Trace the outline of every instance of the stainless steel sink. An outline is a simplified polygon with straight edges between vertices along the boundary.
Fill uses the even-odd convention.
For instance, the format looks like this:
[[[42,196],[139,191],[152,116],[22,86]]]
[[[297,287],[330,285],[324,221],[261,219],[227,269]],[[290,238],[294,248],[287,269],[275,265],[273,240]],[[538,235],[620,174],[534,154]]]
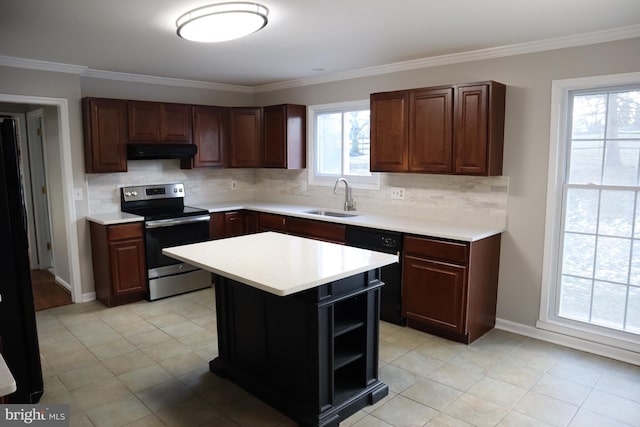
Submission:
[[[360,214],[355,214],[342,212],[338,212],[321,210],[311,210],[309,211],[305,211],[305,213],[322,216],[337,217],[354,217],[359,215]]]

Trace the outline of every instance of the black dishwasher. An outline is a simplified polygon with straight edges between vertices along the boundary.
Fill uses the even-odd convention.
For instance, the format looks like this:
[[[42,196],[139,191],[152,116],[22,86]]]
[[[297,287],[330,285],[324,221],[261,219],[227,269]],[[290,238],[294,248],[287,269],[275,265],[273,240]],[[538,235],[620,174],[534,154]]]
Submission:
[[[402,291],[401,282],[401,259],[399,256],[399,262],[381,268],[381,275],[380,280],[384,282],[381,293],[380,316],[381,320],[400,325],[406,325],[406,320],[401,314],[401,295]],[[346,226],[346,245],[386,253],[401,255],[402,249],[402,237],[401,233],[394,232],[362,227],[350,226]]]

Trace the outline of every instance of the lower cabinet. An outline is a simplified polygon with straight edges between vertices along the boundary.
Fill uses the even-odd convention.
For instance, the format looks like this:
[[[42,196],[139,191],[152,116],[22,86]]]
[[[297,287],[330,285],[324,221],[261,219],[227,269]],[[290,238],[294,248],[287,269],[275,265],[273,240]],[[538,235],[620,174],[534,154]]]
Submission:
[[[284,232],[288,234],[341,244],[345,243],[346,226],[342,224],[331,223],[327,222],[279,215],[266,213],[258,213],[258,231],[271,231]]]
[[[212,240],[249,234],[258,231],[258,214],[254,212],[242,210],[236,210],[232,211],[210,213],[210,239]]]
[[[495,323],[500,243],[500,234],[473,242],[465,242],[441,240],[420,237],[406,236],[404,240],[402,304],[403,315],[407,318],[408,326],[434,334],[466,343],[472,342],[494,327]]]
[[[91,244],[96,298],[109,307],[124,304],[143,299],[147,291],[145,248],[142,223],[135,223],[105,226],[90,221]]]
[[[349,416],[366,406],[374,404],[388,394],[388,386],[378,380],[379,304],[381,284],[377,269],[325,284],[318,287],[286,296],[277,296],[222,276],[215,276],[219,355],[209,363],[212,371],[233,381],[292,418],[301,426],[327,426],[336,427]]]

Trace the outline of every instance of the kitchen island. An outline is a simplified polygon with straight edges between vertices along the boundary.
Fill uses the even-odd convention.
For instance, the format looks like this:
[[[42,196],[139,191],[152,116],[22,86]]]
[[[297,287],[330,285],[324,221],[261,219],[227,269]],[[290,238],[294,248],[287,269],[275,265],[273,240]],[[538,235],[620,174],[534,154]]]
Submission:
[[[375,403],[388,394],[388,387],[378,379],[379,300],[382,283],[379,279],[379,268],[399,261],[397,256],[272,232],[267,232],[164,249],[163,254],[192,264],[215,274],[216,302],[219,356],[210,362],[211,371],[228,378],[304,426],[336,426],[347,417],[368,405]]]

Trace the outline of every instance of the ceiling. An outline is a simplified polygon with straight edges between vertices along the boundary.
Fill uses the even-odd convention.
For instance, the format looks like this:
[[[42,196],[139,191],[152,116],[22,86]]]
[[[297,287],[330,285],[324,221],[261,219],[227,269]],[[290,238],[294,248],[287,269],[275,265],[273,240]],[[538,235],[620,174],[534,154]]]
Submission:
[[[187,10],[217,1],[181,0],[0,0],[0,56],[29,59],[82,66],[92,70],[134,74],[253,87],[257,87],[295,80],[310,79],[407,61],[553,39],[632,26],[632,33],[640,37],[640,1],[636,0],[387,0],[259,0],[270,9],[269,23],[263,30],[242,39],[216,44],[204,44],[185,41],[175,34],[175,19]]]

